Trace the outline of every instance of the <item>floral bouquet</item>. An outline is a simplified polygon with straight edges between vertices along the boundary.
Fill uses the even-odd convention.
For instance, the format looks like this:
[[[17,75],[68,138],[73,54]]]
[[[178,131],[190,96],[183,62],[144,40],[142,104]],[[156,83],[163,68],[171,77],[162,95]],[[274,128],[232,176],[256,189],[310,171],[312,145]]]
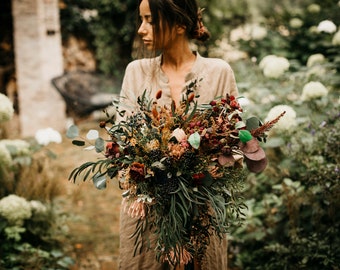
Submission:
[[[98,188],[105,188],[107,179],[118,179],[121,188],[125,190],[122,195],[126,203],[125,211],[132,217],[138,219],[135,234],[135,254],[141,252],[146,230],[156,236],[156,256],[158,261],[167,261],[172,264],[187,264],[194,258],[200,262],[203,257],[211,235],[215,234],[222,238],[227,231],[232,221],[241,219],[244,205],[239,201],[245,173],[243,166],[244,162],[251,172],[261,172],[267,164],[265,153],[258,142],[265,139],[265,134],[279,119],[283,114],[269,122],[263,124],[255,117],[242,121],[242,109],[235,97],[230,95],[210,101],[210,104],[198,105],[194,91],[195,82],[187,87],[186,97],[177,107],[174,102],[168,106],[160,106],[156,101],[161,98],[162,91],[160,90],[154,100],[148,98],[145,93],[138,98],[139,110],[129,115],[123,110],[116,111],[125,119],[116,124],[112,118],[100,123],[100,127],[106,130],[109,135],[107,139],[97,138],[93,146],[97,152],[103,152],[103,158],[93,162],[87,162],[72,171],[70,178],[74,180],[82,176],[84,180],[91,178]],[[68,131],[68,137],[73,138],[79,136],[76,127],[72,126]],[[73,140],[74,145],[85,146],[84,140]]]

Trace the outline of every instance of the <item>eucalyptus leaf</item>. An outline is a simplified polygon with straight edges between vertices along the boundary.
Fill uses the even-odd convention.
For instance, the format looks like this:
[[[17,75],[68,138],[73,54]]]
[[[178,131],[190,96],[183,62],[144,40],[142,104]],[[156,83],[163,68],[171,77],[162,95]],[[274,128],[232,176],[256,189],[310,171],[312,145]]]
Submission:
[[[195,149],[198,149],[200,145],[200,140],[201,140],[200,136],[198,132],[194,132],[196,133],[191,134],[188,139],[189,144]]]
[[[100,190],[102,190],[106,188],[106,179],[105,175],[99,174],[97,174],[93,176],[93,182],[96,188]]]
[[[246,120],[246,124],[247,130],[251,130],[249,131],[256,129],[260,126],[261,126],[262,123],[261,122],[257,117],[253,116],[254,117],[251,117]]]
[[[79,136],[79,130],[77,126],[75,125],[71,125],[67,130],[66,134],[67,138],[73,139]]]
[[[99,132],[96,130],[92,130],[94,129],[90,130],[89,130],[86,136],[87,139],[92,140],[97,140],[95,139],[99,138]]]
[[[94,147],[96,146],[90,145],[92,146],[89,146],[83,149],[89,151],[90,151],[96,148]]]
[[[73,140],[72,143],[73,145],[80,146],[84,146],[85,145],[85,141],[81,140]]]
[[[104,151],[105,146],[105,142],[102,138],[98,137],[100,138],[97,138],[95,142],[95,146],[96,152],[100,153],[100,152]]]

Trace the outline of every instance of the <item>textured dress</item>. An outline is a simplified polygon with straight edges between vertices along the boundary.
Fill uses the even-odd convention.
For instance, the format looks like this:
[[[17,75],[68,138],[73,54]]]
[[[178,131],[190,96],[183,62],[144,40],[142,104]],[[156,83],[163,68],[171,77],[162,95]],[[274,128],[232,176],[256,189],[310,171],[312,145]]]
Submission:
[[[167,75],[161,70],[161,56],[152,58],[136,60],[130,63],[126,69],[121,92],[121,103],[125,110],[133,112],[137,107],[137,97],[142,95],[146,89],[148,97],[155,98],[157,92],[162,89],[162,95],[161,99],[157,101],[159,105],[171,104],[171,95]],[[186,86],[197,79],[197,87],[196,91],[199,96],[198,101],[199,104],[208,103],[215,98],[224,96],[228,93],[237,97],[238,92],[234,74],[229,64],[221,59],[203,57],[196,53],[196,60],[192,67],[191,72],[186,75]],[[124,211],[124,201],[121,208],[120,223],[120,247],[119,270],[157,270],[174,269],[166,263],[160,263],[155,260],[155,252],[151,249],[133,257],[135,239],[130,237],[133,233],[135,229],[137,220],[128,216]],[[221,241],[217,236],[213,235],[201,265],[201,270],[227,270],[227,241],[226,237]],[[150,235],[151,243],[154,238]],[[183,94],[185,94],[185,87],[183,87]]]

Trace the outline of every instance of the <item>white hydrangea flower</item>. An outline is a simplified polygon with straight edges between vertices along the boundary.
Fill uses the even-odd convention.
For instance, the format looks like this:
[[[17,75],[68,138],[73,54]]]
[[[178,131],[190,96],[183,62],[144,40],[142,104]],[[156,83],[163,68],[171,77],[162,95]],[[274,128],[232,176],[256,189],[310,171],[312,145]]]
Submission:
[[[14,194],[5,197],[0,200],[0,215],[6,219],[9,223],[11,225],[18,226],[22,226],[25,219],[29,219],[30,218],[32,214],[31,207],[30,203],[24,198],[18,196]]]
[[[287,105],[276,105],[278,106],[274,106],[268,113],[267,116],[264,121],[266,122],[270,121],[274,119],[278,116],[285,111],[285,112],[284,116],[280,118],[280,119],[274,126],[272,130],[277,131],[285,131],[289,130],[297,125],[296,117],[296,113],[294,109],[291,107]]]
[[[325,62],[326,59],[324,55],[320,53],[316,54],[310,55],[307,61],[306,67],[311,67],[315,65],[320,64],[324,62]]]
[[[310,67],[307,72],[306,74],[308,77],[313,76],[320,77],[320,78],[325,75],[326,75],[327,72],[328,72],[324,66],[319,65],[315,65],[311,67]]]
[[[30,154],[30,144],[26,141],[19,139],[9,140],[11,139],[3,139],[5,140],[1,140],[0,143],[1,144],[5,145],[10,152],[12,156],[26,156]]]
[[[323,20],[325,21],[321,21],[318,25],[317,28],[318,32],[320,32],[331,33],[329,34],[336,32],[337,27],[336,26],[332,21],[328,20]]]
[[[332,45],[335,46],[340,46],[340,30],[338,31],[337,31],[334,35],[332,39]]]
[[[19,241],[21,240],[21,233],[23,233],[27,230],[25,228],[18,226],[8,226],[10,227],[6,227],[4,231],[7,239],[12,239],[18,242]]]
[[[252,39],[255,40],[261,40],[267,36],[267,29],[264,27],[257,25],[253,25],[251,29],[251,30],[250,34]]]
[[[33,212],[33,214],[43,215],[46,214],[48,209],[47,209],[46,205],[45,205],[40,201],[36,200],[32,200],[28,203],[30,203],[32,212]]]
[[[6,146],[4,144],[0,143],[0,164],[6,167],[10,166],[12,163],[12,158],[10,153]]]
[[[316,81],[312,81],[304,85],[302,92],[301,98],[303,101],[307,101],[312,99],[320,97],[325,96],[328,94],[328,89],[321,83]]]
[[[301,28],[302,24],[303,26],[303,21],[301,19],[297,18],[292,18],[289,23],[290,26],[295,29]]]
[[[285,71],[289,69],[290,64],[288,60],[286,58],[277,56],[275,55],[267,55],[260,61],[259,66],[263,71],[263,73],[266,77],[273,78],[277,78],[281,76]]]
[[[41,129],[36,132],[35,137],[36,141],[40,144],[43,145],[47,145],[52,142],[59,143],[63,142],[62,141],[62,138],[59,132],[51,128],[47,128],[45,129]]]
[[[0,123],[3,122],[10,120],[13,117],[14,111],[13,105],[9,98],[5,95],[1,93],[0,94]]]
[[[316,4],[310,4],[307,8],[307,10],[311,13],[318,13],[322,10],[321,9],[320,5]]]

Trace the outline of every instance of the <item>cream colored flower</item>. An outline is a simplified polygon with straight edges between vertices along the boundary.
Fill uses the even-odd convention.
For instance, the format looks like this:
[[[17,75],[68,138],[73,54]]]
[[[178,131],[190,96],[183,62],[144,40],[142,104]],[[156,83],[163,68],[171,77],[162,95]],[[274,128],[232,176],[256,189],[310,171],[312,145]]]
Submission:
[[[323,20],[325,21],[321,21],[318,25],[317,28],[318,32],[333,33],[335,32],[337,28],[335,24],[332,21],[328,20]]]
[[[275,55],[270,55],[266,56],[260,61],[259,66],[263,71],[263,73],[266,77],[273,78],[277,78],[284,74],[285,71],[289,69],[290,64],[288,60],[287,59],[283,57],[279,57]]]
[[[160,142],[156,139],[154,139],[152,140],[147,143],[146,142],[146,147],[147,151],[151,151],[154,150],[159,149],[160,146]]]
[[[321,9],[320,5],[316,4],[310,4],[307,8],[307,10],[311,13],[319,13]]]
[[[257,25],[253,25],[251,29],[251,30],[250,34],[252,39],[255,40],[261,40],[267,36],[267,29],[264,27]]]
[[[316,54],[310,55],[307,61],[306,67],[311,67],[315,65],[320,64],[324,62],[325,62],[326,59],[323,54],[320,53]]]
[[[13,105],[9,98],[5,95],[0,93],[0,123],[3,122],[5,122],[9,120],[13,117],[14,112]]]
[[[30,154],[31,153],[30,148],[30,144],[26,141],[19,139],[12,140],[6,139],[5,140],[1,140],[0,143],[1,144],[5,145],[9,150],[12,157],[15,156],[26,156]]]
[[[334,34],[334,35],[332,39],[332,45],[336,46],[340,46],[340,30],[338,31]]]
[[[175,137],[177,141],[178,142],[182,142],[182,141],[187,139],[187,135],[185,134],[184,130],[180,128],[176,128],[172,133],[171,137]]]
[[[328,94],[328,90],[323,84],[319,82],[312,81],[304,85],[302,92],[301,99],[304,101],[313,100],[311,99],[318,98],[324,96],[325,96]]]
[[[12,159],[11,155],[9,151],[5,145],[5,144],[0,143],[0,161],[1,165],[7,167],[11,165],[12,163]]]
[[[43,145],[47,145],[52,142],[59,143],[63,142],[62,141],[62,138],[59,132],[51,128],[47,128],[45,129],[41,129],[36,132],[35,137],[36,141],[40,144]]]
[[[10,195],[6,197],[5,197],[0,200],[0,215],[6,219],[9,223],[11,225],[22,226],[25,219],[29,219],[32,215],[31,206],[29,202],[26,199],[13,194]]]
[[[289,24],[291,27],[296,29],[301,28],[302,24],[303,26],[303,21],[301,19],[297,18],[292,18],[289,23]]]
[[[45,205],[40,201],[36,200],[32,200],[28,203],[30,203],[31,209],[33,214],[43,215],[46,214],[48,209],[47,209],[46,205]]]
[[[296,126],[297,125],[296,118],[296,114],[295,110],[291,107],[287,105],[278,105],[274,107],[269,111],[267,116],[264,121],[266,122],[274,119],[283,112],[285,111],[286,112],[282,118],[275,124],[272,130],[281,131],[286,131]]]

